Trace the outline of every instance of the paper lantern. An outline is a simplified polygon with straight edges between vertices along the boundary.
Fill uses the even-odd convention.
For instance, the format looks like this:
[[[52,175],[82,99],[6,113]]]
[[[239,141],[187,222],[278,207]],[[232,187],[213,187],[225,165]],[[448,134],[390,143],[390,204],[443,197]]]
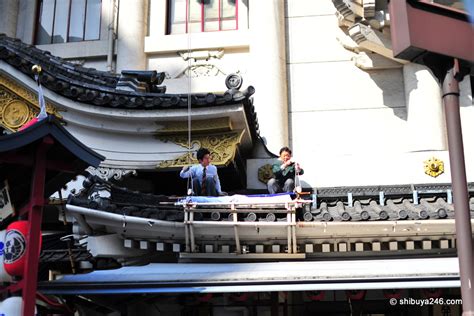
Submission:
[[[2,230],[1,232],[0,230],[0,283],[11,282],[12,280],[11,276],[5,271],[4,264],[5,241],[6,230]]]
[[[390,298],[400,299],[402,296],[402,290],[400,289],[390,289],[386,290],[383,290],[383,294],[385,298],[392,299]]]
[[[351,300],[362,300],[364,299],[366,294],[366,290],[347,290],[346,293],[346,297]]]
[[[320,301],[324,300],[325,296],[325,291],[307,291],[306,294],[309,299],[313,301]]]
[[[27,245],[26,243],[28,234],[28,221],[17,221],[10,224],[7,228],[5,237],[4,266],[5,270],[9,275],[14,276],[22,276],[24,271],[25,261],[25,257]],[[40,235],[40,249],[41,247],[41,233]],[[39,248],[38,255],[39,255],[40,250]]]
[[[234,293],[230,295],[230,299],[233,301],[238,302],[244,302],[248,300],[249,298],[249,293],[245,292],[243,293]]]
[[[1,302],[0,303],[0,315],[11,316],[22,316],[23,302],[22,297],[18,296],[13,296],[8,298]],[[34,315],[38,315],[36,307],[35,308]]]

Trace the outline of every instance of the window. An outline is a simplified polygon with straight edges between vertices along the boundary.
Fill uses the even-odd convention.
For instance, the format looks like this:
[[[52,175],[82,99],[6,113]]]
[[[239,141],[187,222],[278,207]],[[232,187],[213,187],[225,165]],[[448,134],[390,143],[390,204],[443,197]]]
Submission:
[[[203,32],[229,30],[234,30],[238,29],[238,0],[168,0],[169,15],[168,18],[168,34],[179,34],[191,32]]]
[[[100,37],[100,29],[102,0],[41,0],[40,4],[39,19],[37,24],[36,45],[57,43],[74,42],[89,40],[98,40]]]
[[[465,4],[462,0],[421,0],[421,2],[432,3],[440,5],[456,10],[468,12]],[[466,3],[467,5],[467,0]]]

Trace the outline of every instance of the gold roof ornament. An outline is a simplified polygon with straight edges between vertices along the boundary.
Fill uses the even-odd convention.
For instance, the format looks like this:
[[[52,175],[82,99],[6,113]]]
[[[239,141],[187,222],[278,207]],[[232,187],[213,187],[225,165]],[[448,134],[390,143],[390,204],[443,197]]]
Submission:
[[[39,114],[40,108],[37,93],[26,88],[12,79],[4,75],[0,75],[0,126],[12,132],[16,131],[24,124]],[[48,114],[52,114],[58,118],[62,118],[57,108],[50,102],[46,102],[46,109]],[[31,71],[42,71],[38,65],[39,68]]]
[[[207,148],[211,153],[212,163],[217,166],[226,166],[233,161],[237,150],[237,148],[241,141],[243,135],[243,131],[230,131],[232,132],[219,133],[208,135],[194,135],[191,142],[192,148]],[[161,161],[157,166],[158,169],[173,168],[179,168],[192,164],[199,163],[193,153],[186,152],[175,159]],[[186,135],[161,135],[157,137],[162,141],[173,143],[188,149],[188,140]]]
[[[433,157],[425,161],[424,162],[424,169],[426,174],[432,177],[436,177],[443,173],[444,173],[444,162],[441,160],[434,157]]]
[[[40,74],[42,71],[42,67],[39,65],[36,64],[32,66],[32,69],[31,69],[34,74]]]

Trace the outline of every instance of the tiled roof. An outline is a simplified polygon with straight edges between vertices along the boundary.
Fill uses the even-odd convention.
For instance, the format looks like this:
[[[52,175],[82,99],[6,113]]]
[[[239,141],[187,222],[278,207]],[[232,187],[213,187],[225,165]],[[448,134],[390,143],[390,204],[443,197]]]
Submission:
[[[449,192],[450,186],[446,184],[438,185],[400,186],[336,188],[324,188],[319,190],[316,196],[317,204],[298,213],[300,221],[379,221],[445,219],[454,219],[454,209]],[[176,199],[160,195],[146,194],[120,187],[95,177],[90,177],[86,182],[86,188],[83,192],[81,197],[70,197],[68,204],[76,205],[118,214],[154,219],[173,221],[182,221],[184,213],[182,207],[173,205]],[[111,199],[100,202],[96,200],[90,200],[86,198],[94,190],[102,190],[105,188],[111,192]],[[286,214],[273,214],[276,216],[267,216],[271,209],[266,213],[260,213],[252,219],[258,221],[279,220],[280,215],[282,220],[286,220]],[[471,217],[474,218],[474,183],[469,185],[471,200]],[[199,209],[195,209],[195,219],[211,220],[205,217],[210,213],[199,213]]]
[[[31,69],[36,63],[42,67],[41,83],[47,88],[64,97],[84,103],[104,107],[126,109],[157,110],[188,108],[188,94],[165,94],[166,87],[160,85],[164,78],[163,73],[152,71],[143,72],[135,71],[123,71],[121,75],[80,66],[64,60],[34,46],[25,44],[19,40],[8,37],[0,33],[0,59],[33,79],[33,74]],[[244,104],[253,136],[258,137],[258,124],[251,96],[255,91],[254,87],[250,86],[243,90],[232,88],[221,94],[211,93],[190,94],[191,103],[193,108],[206,107],[213,107],[223,105]]]
[[[92,255],[84,248],[76,248],[72,249],[49,249],[41,251],[40,260],[41,263],[70,263],[71,259],[75,262],[88,261],[92,260]]]

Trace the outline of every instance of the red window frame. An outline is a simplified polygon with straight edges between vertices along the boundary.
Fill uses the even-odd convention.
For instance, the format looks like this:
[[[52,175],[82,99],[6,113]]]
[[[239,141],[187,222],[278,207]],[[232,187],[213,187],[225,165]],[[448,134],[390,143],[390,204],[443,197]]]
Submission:
[[[221,21],[223,21],[221,18],[221,2],[227,0],[218,0],[218,20],[217,18],[218,26],[218,30],[213,30],[205,31],[205,18],[204,14],[205,10],[205,0],[200,0],[201,12],[200,16],[201,32],[212,32],[223,31],[238,30],[238,6],[239,0],[235,0],[235,29],[230,29],[222,30],[222,26]],[[171,31],[171,27],[172,23],[171,18],[171,12],[172,0],[168,0],[167,5],[168,3],[167,10],[168,14],[167,33],[168,35],[172,34]],[[185,27],[185,34],[189,33],[189,20],[188,22],[190,6],[190,1],[197,1],[195,0],[186,0],[186,4]]]

